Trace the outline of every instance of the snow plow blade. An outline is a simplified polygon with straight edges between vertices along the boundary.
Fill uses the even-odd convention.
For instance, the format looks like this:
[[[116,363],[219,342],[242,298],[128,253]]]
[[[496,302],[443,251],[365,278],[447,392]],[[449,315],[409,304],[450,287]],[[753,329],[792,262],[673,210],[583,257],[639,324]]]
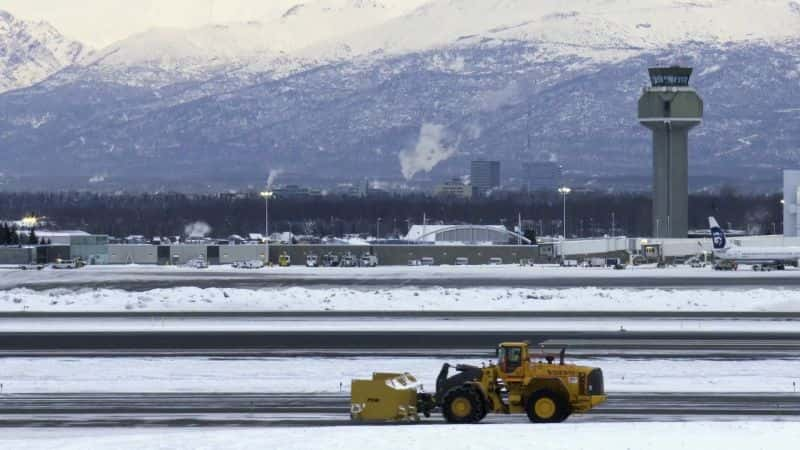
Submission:
[[[373,422],[416,421],[420,420],[418,408],[418,390],[419,386],[417,380],[413,375],[406,373],[374,373],[371,380],[351,380],[351,417],[352,421]]]

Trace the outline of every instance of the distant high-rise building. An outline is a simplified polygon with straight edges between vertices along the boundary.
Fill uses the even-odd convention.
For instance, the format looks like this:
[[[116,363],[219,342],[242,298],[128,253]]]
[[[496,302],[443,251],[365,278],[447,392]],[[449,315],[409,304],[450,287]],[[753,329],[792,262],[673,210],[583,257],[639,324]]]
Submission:
[[[479,160],[471,162],[471,182],[473,195],[482,195],[491,190],[500,186],[500,161],[491,161]]]
[[[454,178],[436,187],[435,191],[435,195],[442,197],[469,198],[472,193],[470,186],[464,184],[464,182],[459,178]]]
[[[548,161],[537,161],[522,164],[522,181],[529,191],[547,190],[554,191],[562,184],[562,167],[556,163]]]

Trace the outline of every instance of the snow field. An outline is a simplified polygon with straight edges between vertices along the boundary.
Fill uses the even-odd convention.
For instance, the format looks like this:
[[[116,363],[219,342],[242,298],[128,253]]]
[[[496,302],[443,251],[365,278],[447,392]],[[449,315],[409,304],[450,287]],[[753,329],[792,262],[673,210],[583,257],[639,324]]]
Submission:
[[[109,289],[56,289],[41,291],[20,288],[0,291],[0,311],[78,312],[171,311],[344,311],[364,310],[385,311],[485,311],[508,310],[541,311],[743,311],[800,312],[800,289],[737,289],[725,290],[703,289],[609,289],[588,287],[560,289],[482,288],[416,288],[408,287],[363,289],[334,287],[322,288],[295,287],[260,289],[233,289],[180,287],[137,292]]]
[[[464,449],[509,448],[524,448],[526,443],[542,450],[603,450],[607,449],[668,450],[710,449],[745,450],[768,449],[772,450],[795,449],[800,439],[800,427],[791,422],[752,421],[748,422],[702,422],[566,423],[551,425],[482,425],[370,426],[315,428],[277,428],[259,429],[237,428],[194,429],[154,428],[126,429],[6,429],[0,436],[0,447],[18,450],[48,449],[75,450],[98,448],[123,450],[136,449],[279,449],[286,450],[303,449],[346,450],[357,449],[374,450],[442,448]]]
[[[480,365],[484,360],[461,358],[394,358],[365,356],[360,358],[205,358],[195,357],[173,358],[143,358],[135,357],[101,358],[24,357],[0,358],[0,381],[3,393],[76,393],[83,392],[116,393],[146,392],[199,393],[229,392],[234,393],[266,393],[311,392],[332,393],[349,391],[351,378],[370,378],[372,372],[408,372],[413,374],[430,390],[434,389],[436,376],[443,362]],[[603,370],[607,392],[754,392],[790,393],[800,388],[800,359],[768,360],[687,360],[602,358],[598,359],[572,358],[568,356],[566,362],[599,367]],[[310,377],[309,374],[324,374],[323,377]]]

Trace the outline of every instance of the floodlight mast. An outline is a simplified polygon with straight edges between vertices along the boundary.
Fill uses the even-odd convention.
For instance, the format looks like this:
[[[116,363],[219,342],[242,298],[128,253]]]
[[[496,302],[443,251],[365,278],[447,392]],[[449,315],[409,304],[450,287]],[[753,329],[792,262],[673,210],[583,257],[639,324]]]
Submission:
[[[270,262],[269,245],[269,215],[268,211],[269,205],[269,199],[274,196],[274,192],[269,190],[264,191],[259,194],[265,199],[265,234],[264,238],[265,246],[265,256],[264,258],[265,266],[268,266]]]

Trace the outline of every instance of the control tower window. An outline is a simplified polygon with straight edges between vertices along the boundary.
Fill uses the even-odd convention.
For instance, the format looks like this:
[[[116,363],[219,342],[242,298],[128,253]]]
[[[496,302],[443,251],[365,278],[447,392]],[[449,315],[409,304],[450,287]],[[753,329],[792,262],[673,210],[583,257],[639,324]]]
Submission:
[[[689,76],[679,75],[654,75],[651,80],[653,86],[688,86],[689,82]]]
[[[692,68],[678,67],[670,67],[666,68],[651,68],[649,71],[651,82],[653,87],[661,87],[666,86],[670,87],[675,86],[688,86],[690,77],[692,72]]]

